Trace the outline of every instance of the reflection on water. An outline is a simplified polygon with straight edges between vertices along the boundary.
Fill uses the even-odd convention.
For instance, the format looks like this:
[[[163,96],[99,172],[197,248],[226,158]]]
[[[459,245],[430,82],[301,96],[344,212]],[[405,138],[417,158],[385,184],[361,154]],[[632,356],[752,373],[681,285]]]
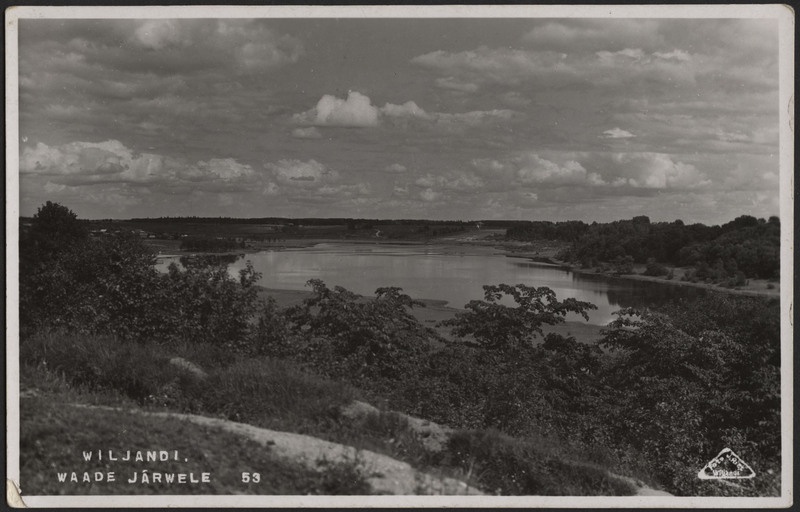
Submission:
[[[559,299],[570,297],[594,303],[599,309],[590,313],[590,323],[604,325],[613,319],[613,312],[623,307],[657,305],[673,298],[697,296],[706,292],[700,289],[574,273],[557,267],[504,256],[489,248],[470,248],[468,253],[453,253],[451,249],[433,246],[409,246],[320,244],[310,248],[279,251],[265,251],[247,255],[230,263],[229,270],[235,277],[248,259],[262,276],[260,284],[265,287],[300,290],[309,289],[304,285],[311,278],[321,279],[330,287],[339,285],[360,294],[371,295],[381,286],[398,286],[414,298],[442,299],[454,307],[462,307],[470,300],[483,298],[483,285],[505,283],[549,287],[555,291]],[[173,259],[166,258],[157,265],[163,270]],[[567,320],[583,320],[577,314]]]

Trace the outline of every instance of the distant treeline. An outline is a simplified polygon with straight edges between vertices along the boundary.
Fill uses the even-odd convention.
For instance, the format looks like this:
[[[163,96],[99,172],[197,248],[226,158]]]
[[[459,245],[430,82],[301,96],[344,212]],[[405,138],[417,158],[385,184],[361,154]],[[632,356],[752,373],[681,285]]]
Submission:
[[[470,221],[435,220],[413,219],[375,219],[353,218],[296,218],[274,217],[244,218],[220,217],[199,217],[189,216],[183,217],[133,218],[126,221],[128,222],[139,223],[143,222],[150,223],[172,223],[245,224],[288,224],[308,226],[370,225],[418,225],[422,224],[429,225],[469,225],[475,223]],[[502,227],[506,227],[511,223],[505,222]]]
[[[506,233],[507,239],[522,240],[548,239],[570,242],[570,246],[559,255],[561,259],[592,267],[598,263],[631,259],[635,263],[657,262],[679,266],[694,266],[700,279],[718,279],[742,273],[748,277],[772,279],[779,277],[780,247],[780,219],[774,216],[767,220],[745,215],[720,226],[707,226],[702,223],[687,225],[680,221],[651,223],[646,215],[608,223],[586,223],[578,221],[556,222],[535,221],[509,228]]]

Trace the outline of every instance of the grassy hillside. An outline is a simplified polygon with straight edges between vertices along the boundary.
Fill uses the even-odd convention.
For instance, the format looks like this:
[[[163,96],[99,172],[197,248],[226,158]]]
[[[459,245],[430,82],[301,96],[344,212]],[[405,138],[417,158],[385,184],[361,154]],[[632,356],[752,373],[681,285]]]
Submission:
[[[580,451],[555,439],[519,440],[492,430],[457,430],[443,450],[431,451],[399,414],[378,412],[357,419],[344,415],[341,409],[355,398],[382,400],[373,394],[307,372],[289,361],[270,358],[223,357],[217,347],[199,345],[168,349],[153,345],[121,345],[110,339],[50,333],[33,338],[23,346],[22,387],[22,480],[24,493],[132,493],[181,492],[173,487],[154,485],[64,484],[57,482],[57,471],[104,471],[131,474],[130,464],[118,463],[97,468],[85,464],[80,453],[89,447],[140,450],[168,447],[189,458],[189,463],[158,464],[158,471],[198,472],[212,468],[215,476],[213,484],[188,487],[194,494],[239,492],[274,494],[340,493],[358,494],[365,490],[357,470],[345,464],[334,467],[320,475],[289,461],[278,461],[260,446],[238,441],[229,435],[179,421],[137,415],[135,410],[190,412],[233,420],[267,428],[304,434],[392,456],[424,471],[463,479],[493,494],[632,494],[632,486],[608,475],[601,465],[587,461]],[[270,476],[272,484],[255,489],[241,486],[240,473],[247,467],[258,468],[263,477]],[[203,363],[208,376],[201,380],[168,361],[176,355]],[[119,406],[129,412],[75,408],[75,404]],[[236,450],[225,449],[238,442]]]

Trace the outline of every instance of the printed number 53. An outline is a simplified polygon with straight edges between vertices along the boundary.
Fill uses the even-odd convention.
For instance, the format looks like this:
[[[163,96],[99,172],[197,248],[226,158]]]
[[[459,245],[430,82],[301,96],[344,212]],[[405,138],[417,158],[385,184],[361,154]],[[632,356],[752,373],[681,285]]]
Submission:
[[[246,472],[242,472],[241,476],[242,482],[247,483],[259,483],[260,481],[260,473],[255,472],[253,473]]]

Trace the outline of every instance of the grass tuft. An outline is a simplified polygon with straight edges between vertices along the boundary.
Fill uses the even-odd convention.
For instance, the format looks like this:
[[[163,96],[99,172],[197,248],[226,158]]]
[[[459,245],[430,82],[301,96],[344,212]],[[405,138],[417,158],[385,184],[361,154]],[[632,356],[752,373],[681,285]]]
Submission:
[[[489,492],[505,495],[572,495],[576,496],[597,495],[632,495],[635,491],[631,485],[609,475],[606,470],[598,466],[566,460],[545,451],[533,443],[511,437],[492,430],[480,431],[460,431],[453,434],[441,459],[440,464],[458,467],[480,487]]]

